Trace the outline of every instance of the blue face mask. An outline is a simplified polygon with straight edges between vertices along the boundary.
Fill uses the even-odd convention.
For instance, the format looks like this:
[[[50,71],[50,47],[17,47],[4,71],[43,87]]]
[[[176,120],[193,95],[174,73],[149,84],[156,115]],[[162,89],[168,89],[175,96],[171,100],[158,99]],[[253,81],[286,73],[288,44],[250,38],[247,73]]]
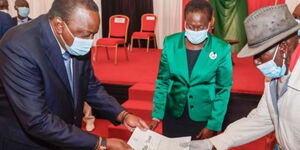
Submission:
[[[296,21],[299,25],[300,23],[300,19],[296,19]],[[300,28],[297,33],[298,33],[298,36],[300,36]]]
[[[29,8],[27,7],[19,7],[18,9],[19,15],[26,18],[26,16],[27,18],[30,12]]]
[[[272,59],[273,60],[271,60],[267,62],[257,66],[257,67],[266,77],[271,78],[273,79],[283,77],[287,70],[285,63],[285,58],[283,60],[282,66],[280,67],[278,67],[274,61],[276,55],[279,47],[279,44],[276,48],[275,54],[274,55]],[[283,54],[284,56],[285,57],[285,54]]]
[[[64,40],[63,37],[61,37],[63,40],[66,48],[68,52],[72,55],[79,56],[83,56],[90,52],[90,50],[93,44],[93,39],[83,39],[75,37],[71,32],[66,24],[64,25],[66,26],[68,31],[72,36],[74,40],[71,46],[68,46]]]
[[[190,42],[195,45],[202,43],[208,36],[208,29],[204,30],[196,31],[191,30],[186,28],[185,31],[185,35]]]

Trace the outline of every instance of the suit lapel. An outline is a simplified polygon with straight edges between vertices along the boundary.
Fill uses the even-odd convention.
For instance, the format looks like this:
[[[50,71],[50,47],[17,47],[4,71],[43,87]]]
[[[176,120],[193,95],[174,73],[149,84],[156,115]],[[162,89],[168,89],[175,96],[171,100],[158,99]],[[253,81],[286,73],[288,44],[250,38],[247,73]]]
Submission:
[[[290,80],[290,76],[291,77],[289,74],[285,80],[284,78],[285,81],[279,93],[279,97],[282,97],[286,92],[288,88],[288,84]]]
[[[45,46],[45,51],[46,55],[51,63],[56,73],[59,77],[63,83],[69,94],[72,95],[71,89],[69,83],[67,74],[63,59],[60,47],[57,42],[51,29],[47,16],[44,16],[43,20],[41,22],[42,29],[40,30],[43,30],[43,36],[42,43],[44,48]]]
[[[278,88],[278,80],[275,80],[271,81],[270,86],[269,84],[270,90],[270,92],[272,100],[273,106],[275,110],[277,115],[279,116],[279,112],[278,103],[279,98],[283,96],[286,92],[288,88],[288,84],[290,79],[290,76],[287,76],[284,80],[284,82],[282,86],[280,87],[282,88]]]
[[[211,39],[210,35],[209,35],[207,40],[202,50],[201,51],[199,56],[198,59],[197,59],[190,76],[190,82],[193,82],[194,80],[194,79],[198,78],[197,75],[199,76],[199,72],[203,72],[208,70],[206,69],[210,69],[206,67],[209,66],[210,66],[209,63],[210,61],[208,55],[210,54],[208,54],[211,50],[210,51],[211,47],[208,45],[210,45]]]
[[[277,80],[272,80],[274,81],[271,81],[269,85],[270,91],[271,96],[272,100],[273,107],[275,111],[277,116],[278,116],[278,107],[277,100],[278,102],[277,87]]]
[[[176,51],[175,49],[174,59],[176,66],[173,66],[177,68],[176,70],[178,70],[178,73],[181,74],[181,75],[186,82],[187,83],[189,83],[189,74],[188,69],[187,56],[186,51],[185,40],[184,33],[183,33],[178,43],[178,47]]]
[[[51,47],[49,48],[51,49],[46,50],[46,55],[47,55],[49,60],[53,66],[56,72],[65,86],[71,94],[71,89],[68,80],[68,78],[66,70],[62,56],[62,54],[60,52],[60,48],[55,46]]]

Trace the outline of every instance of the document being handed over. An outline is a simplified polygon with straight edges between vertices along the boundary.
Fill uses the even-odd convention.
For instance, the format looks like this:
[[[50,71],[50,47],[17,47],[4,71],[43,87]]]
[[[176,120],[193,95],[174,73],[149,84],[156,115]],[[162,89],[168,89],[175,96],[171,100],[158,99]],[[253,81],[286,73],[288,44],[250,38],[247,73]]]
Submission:
[[[191,137],[171,138],[169,138],[154,132],[150,130],[146,131],[143,131],[137,128],[136,128],[128,142],[129,145],[135,150],[189,150],[189,144],[191,140]]]

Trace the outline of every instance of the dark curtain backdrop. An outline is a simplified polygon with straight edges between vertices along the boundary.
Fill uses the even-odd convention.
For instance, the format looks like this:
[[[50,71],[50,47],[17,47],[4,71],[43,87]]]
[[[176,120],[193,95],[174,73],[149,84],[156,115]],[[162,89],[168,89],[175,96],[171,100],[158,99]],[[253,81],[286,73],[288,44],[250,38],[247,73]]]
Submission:
[[[107,37],[108,36],[109,26],[109,17],[113,15],[119,14],[128,16],[130,19],[130,24],[128,30],[128,40],[130,40],[132,33],[136,31],[140,31],[141,21],[141,16],[146,13],[153,13],[153,0],[103,0],[101,1],[102,5],[102,29],[103,37]]]

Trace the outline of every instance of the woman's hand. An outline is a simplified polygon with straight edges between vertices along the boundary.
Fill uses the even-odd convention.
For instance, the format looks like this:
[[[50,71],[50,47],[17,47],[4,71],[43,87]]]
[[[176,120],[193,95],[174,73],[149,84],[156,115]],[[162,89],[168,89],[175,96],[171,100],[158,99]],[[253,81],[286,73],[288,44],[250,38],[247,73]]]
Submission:
[[[157,120],[152,120],[148,126],[149,126],[149,129],[154,131],[157,127],[159,123],[159,121]]]
[[[201,140],[210,138],[214,136],[215,136],[216,132],[215,134],[215,131],[213,131],[207,128],[203,128],[200,132],[200,133],[195,137]]]

